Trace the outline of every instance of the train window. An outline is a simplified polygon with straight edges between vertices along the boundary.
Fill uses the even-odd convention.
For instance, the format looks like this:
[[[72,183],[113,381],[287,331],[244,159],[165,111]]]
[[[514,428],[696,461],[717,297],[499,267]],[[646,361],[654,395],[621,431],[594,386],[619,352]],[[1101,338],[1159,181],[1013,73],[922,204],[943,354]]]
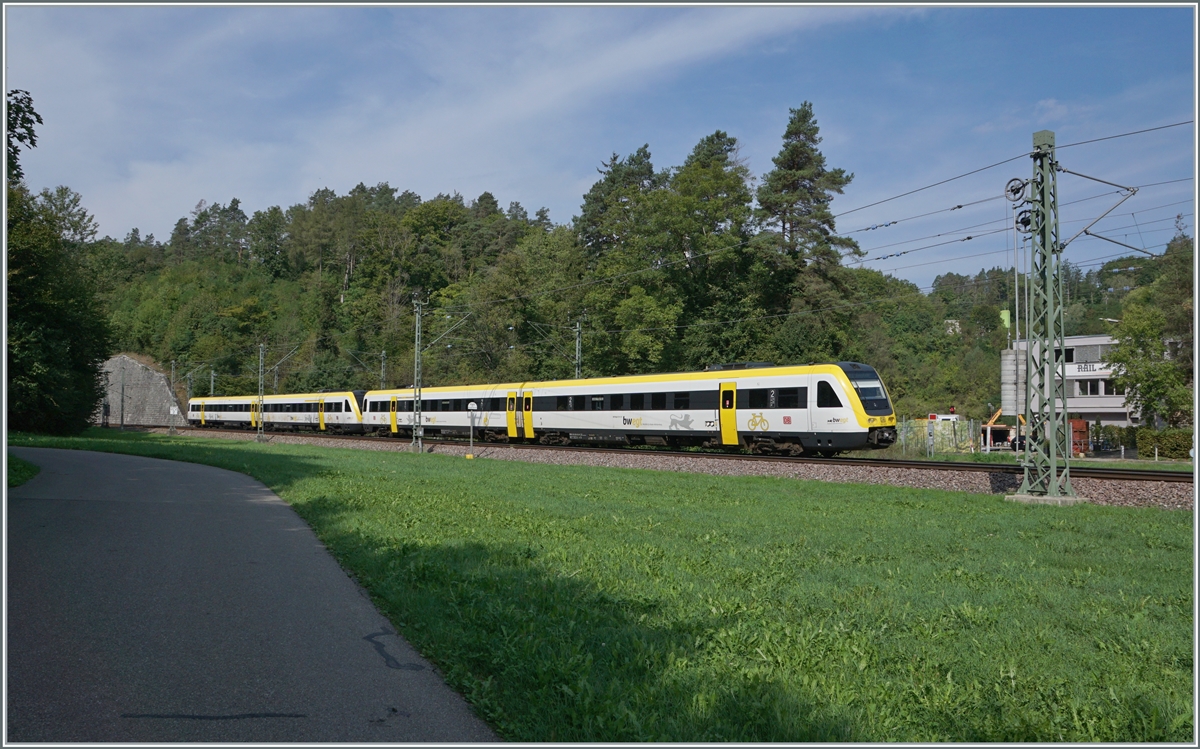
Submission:
[[[591,404],[591,410],[603,410],[604,406],[604,395],[598,395],[596,396],[591,396],[590,400]]]
[[[569,410],[570,403],[569,405],[570,396],[557,396],[556,401],[556,411],[564,411]]]
[[[673,409],[686,409],[690,408],[690,393],[686,392],[678,392],[674,394],[673,405]]]
[[[532,396],[525,396],[524,401],[523,410],[527,412],[532,411]]]
[[[769,407],[769,394],[767,389],[752,389],[748,391],[748,408],[755,409],[764,409]]]
[[[615,394],[610,396],[610,410],[623,410],[624,406],[624,394]]]
[[[452,408],[452,400],[442,400],[440,402],[439,411],[448,411],[457,410]]]
[[[353,409],[349,400],[344,401],[343,410],[346,412],[352,412]]]
[[[830,384],[824,380],[818,381],[817,392],[817,408],[837,408],[843,405]]]
[[[640,393],[630,394],[630,410],[644,410],[645,405],[644,402],[644,394]]]
[[[507,410],[512,412],[515,408],[515,398],[511,397],[507,397]]]
[[[734,390],[722,390],[721,407],[723,409],[732,409],[734,406]]]
[[[457,412],[457,411],[461,411],[465,410],[463,406],[463,399],[454,399],[453,404],[453,410]]]
[[[799,388],[785,388],[777,390],[778,407],[782,409],[792,409],[800,407]]]
[[[666,410],[666,392],[651,393],[651,410]]]

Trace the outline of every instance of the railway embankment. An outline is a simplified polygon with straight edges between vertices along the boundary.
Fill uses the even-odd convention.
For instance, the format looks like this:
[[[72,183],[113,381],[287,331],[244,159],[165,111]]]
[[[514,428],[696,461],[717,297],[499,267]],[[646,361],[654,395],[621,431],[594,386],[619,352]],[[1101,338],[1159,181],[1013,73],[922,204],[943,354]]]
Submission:
[[[586,451],[477,443],[473,450],[477,458],[564,465],[585,465],[735,476],[770,476],[822,481],[957,491],[986,494],[1011,494],[1019,487],[1020,477],[1013,473],[959,469],[940,463],[921,468],[868,465],[851,465],[848,461],[800,462],[785,460],[737,460],[722,456],[684,455],[645,451]],[[1076,492],[1090,502],[1101,505],[1194,510],[1194,483],[1081,477],[1071,479]],[[347,439],[298,434],[273,433],[268,436],[272,442],[369,450],[408,451],[410,442],[378,438]],[[231,439],[254,439],[253,433],[209,430],[189,430],[187,435]],[[425,449],[436,454],[466,456],[468,445],[431,443]],[[166,433],[166,428],[151,431]]]

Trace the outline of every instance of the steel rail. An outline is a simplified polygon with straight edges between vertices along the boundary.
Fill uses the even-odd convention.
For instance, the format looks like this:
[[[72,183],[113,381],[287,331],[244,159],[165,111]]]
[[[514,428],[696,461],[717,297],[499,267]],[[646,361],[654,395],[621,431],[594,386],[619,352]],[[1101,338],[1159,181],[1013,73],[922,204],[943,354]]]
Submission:
[[[762,455],[726,452],[682,450],[652,446],[629,448],[572,445],[566,446],[531,443],[478,442],[479,448],[533,449],[632,455],[647,455],[823,465],[846,467],[870,467],[899,469],[1021,474],[1023,470],[1019,464],[997,464],[948,461],[924,461],[850,457],[844,458]],[[1194,472],[1184,471],[1083,467],[1076,463],[1071,466],[1072,476],[1083,478],[1134,481],[1157,481],[1175,483],[1194,483]],[[306,430],[269,430],[269,435],[312,437],[352,441],[380,441],[389,438],[370,435],[339,435]],[[255,434],[254,430],[246,430],[223,427],[213,428],[201,428],[188,426],[177,429],[209,433],[217,432]],[[425,443],[431,445],[461,446],[461,440],[426,439]]]

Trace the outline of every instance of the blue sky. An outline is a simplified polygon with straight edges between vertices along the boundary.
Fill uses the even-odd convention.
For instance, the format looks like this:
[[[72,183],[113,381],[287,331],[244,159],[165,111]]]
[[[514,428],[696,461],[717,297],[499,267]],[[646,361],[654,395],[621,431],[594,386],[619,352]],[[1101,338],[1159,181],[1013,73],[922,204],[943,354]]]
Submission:
[[[161,239],[201,200],[224,203],[237,196],[247,212],[302,202],[321,186],[343,194],[356,184],[384,182],[428,197],[457,191],[470,200],[486,190],[533,211],[544,205],[559,224],[574,217],[602,159],[649,144],[657,168],[679,165],[700,138],[721,128],[739,139],[741,157],[760,178],[779,149],[790,107],[813,101],[828,165],[855,173],[854,182],[833,202],[839,229],[859,240],[871,266],[927,286],[937,274],[1011,265],[1012,234],[995,230],[1007,224],[1007,202],[996,198],[1009,178],[1031,173],[1027,158],[869,209],[853,209],[1029,151],[1034,130],[1052,129],[1063,144],[1192,120],[1195,113],[1195,17],[1193,7],[1128,8],[754,7],[96,7],[45,7],[5,6],[6,89],[29,89],[44,120],[37,148],[22,155],[27,181],[34,190],[64,184],[81,193],[104,233],[121,239],[134,226]],[[1063,167],[1119,184],[1140,185],[1195,177],[1194,124],[1061,150]],[[1171,237],[1178,212],[1192,234],[1196,187],[1194,179],[1143,189],[1095,228],[1123,241],[1157,251]],[[1063,174],[1060,192],[1061,209],[1067,237],[1117,200],[1104,185]],[[1073,262],[1092,263],[1123,249],[1084,236],[1066,250]],[[872,259],[966,236],[975,237],[889,259]]]

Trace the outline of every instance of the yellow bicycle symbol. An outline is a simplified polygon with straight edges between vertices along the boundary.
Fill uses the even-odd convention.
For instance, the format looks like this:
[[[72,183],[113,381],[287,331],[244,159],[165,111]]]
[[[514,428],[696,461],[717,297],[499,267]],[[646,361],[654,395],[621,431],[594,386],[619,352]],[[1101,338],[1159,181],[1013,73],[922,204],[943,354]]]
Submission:
[[[757,430],[767,431],[769,428],[769,423],[765,418],[762,413],[754,413],[748,422],[748,429],[752,431]]]

